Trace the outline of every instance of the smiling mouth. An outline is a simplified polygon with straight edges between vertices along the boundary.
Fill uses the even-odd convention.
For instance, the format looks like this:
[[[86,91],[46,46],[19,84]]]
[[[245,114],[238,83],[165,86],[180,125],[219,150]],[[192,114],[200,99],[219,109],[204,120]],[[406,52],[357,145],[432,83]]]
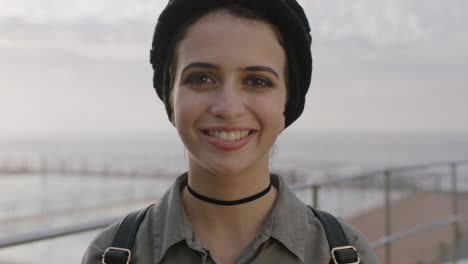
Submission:
[[[256,132],[256,130],[249,130],[227,131],[206,130],[201,130],[203,134],[216,138],[227,141],[236,141],[244,138]]]

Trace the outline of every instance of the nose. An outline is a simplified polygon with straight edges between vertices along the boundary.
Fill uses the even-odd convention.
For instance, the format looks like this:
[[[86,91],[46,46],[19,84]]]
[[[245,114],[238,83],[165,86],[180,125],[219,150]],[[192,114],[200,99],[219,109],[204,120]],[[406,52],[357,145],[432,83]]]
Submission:
[[[245,111],[244,99],[240,89],[233,83],[227,83],[219,87],[216,92],[213,98],[213,102],[210,111],[212,115],[228,120],[233,119],[242,115]]]

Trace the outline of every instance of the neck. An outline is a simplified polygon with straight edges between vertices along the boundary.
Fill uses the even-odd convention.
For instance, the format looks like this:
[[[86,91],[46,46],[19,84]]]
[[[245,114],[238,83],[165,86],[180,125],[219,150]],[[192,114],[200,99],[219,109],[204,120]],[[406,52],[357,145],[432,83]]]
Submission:
[[[185,211],[192,225],[193,230],[196,235],[210,250],[213,255],[224,263],[234,263],[245,247],[258,236],[262,229],[268,216],[270,215],[277,196],[277,192],[276,188],[272,188],[266,195],[254,201],[240,205],[230,206],[217,205],[199,200],[189,193],[185,186],[182,195]]]
[[[230,201],[242,199],[258,193],[265,189],[270,184],[270,174],[267,166],[258,166],[249,170],[234,174],[220,174],[214,173],[189,162],[189,170],[188,185],[196,192],[204,196],[219,200]]]
[[[209,227],[211,234],[230,235],[241,237],[250,236],[259,232],[271,210],[275,202],[277,193],[276,188],[272,187],[265,195],[255,200],[237,205],[229,206],[218,205],[200,200],[189,193],[186,186],[183,191],[182,196],[186,212],[196,233],[202,233],[203,228]],[[232,175],[217,175],[204,170],[199,169],[189,166],[189,171],[188,184],[193,190],[202,195],[218,200],[229,201],[242,199],[258,193],[264,190],[270,183],[270,176],[267,165],[264,169],[251,170],[247,173]]]
[[[182,193],[182,198],[185,211],[192,225],[193,230],[196,235],[210,250],[212,254],[224,263],[233,263],[247,245],[256,238],[261,231],[267,218],[270,214],[275,202],[277,194],[276,188],[271,188],[267,194],[251,202],[230,206],[218,205],[200,200],[192,195],[185,186]],[[227,201],[238,200],[260,192],[271,182],[267,163],[243,173],[238,173],[237,175],[215,174],[194,164],[189,161],[189,171],[188,184],[199,193],[210,198]]]
[[[238,256],[247,245],[258,236],[264,226],[266,220],[270,214],[275,202],[277,196],[277,192],[276,188],[272,188],[266,195],[252,202],[231,206],[218,205],[206,202],[198,199],[188,192],[187,187],[183,189],[182,195],[185,211],[192,225],[193,230],[196,235],[218,258],[231,252],[234,256]],[[228,252],[224,252],[222,248],[227,248],[232,249]]]
[[[225,201],[227,200],[220,200],[205,196],[195,191],[188,185],[187,184],[187,189],[190,193],[193,196],[198,199],[206,202],[218,205],[229,206],[233,206],[243,204],[250,202],[251,202],[260,198],[267,194],[271,189],[272,186],[271,181],[270,183],[265,189],[260,192],[250,196],[243,198],[235,200]]]

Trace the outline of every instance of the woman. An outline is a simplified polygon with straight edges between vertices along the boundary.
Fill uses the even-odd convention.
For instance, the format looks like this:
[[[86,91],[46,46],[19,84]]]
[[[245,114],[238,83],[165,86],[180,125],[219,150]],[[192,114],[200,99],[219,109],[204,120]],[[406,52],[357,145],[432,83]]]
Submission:
[[[302,8],[293,0],[249,0],[245,1],[211,0],[172,0],[161,14],[155,31],[151,60],[154,70],[154,85],[159,96],[165,103],[169,118],[188,151],[188,172],[180,176],[156,206],[149,209],[138,231],[132,253],[132,263],[330,263],[330,249],[322,226],[309,208],[299,200],[278,175],[269,172],[269,151],[279,134],[301,115],[311,75],[310,30]],[[101,263],[101,255],[110,246],[119,226],[118,222],[108,228],[95,239],[85,254],[82,263]],[[374,253],[365,238],[351,226],[341,223],[347,238],[360,254],[361,263],[377,263]]]

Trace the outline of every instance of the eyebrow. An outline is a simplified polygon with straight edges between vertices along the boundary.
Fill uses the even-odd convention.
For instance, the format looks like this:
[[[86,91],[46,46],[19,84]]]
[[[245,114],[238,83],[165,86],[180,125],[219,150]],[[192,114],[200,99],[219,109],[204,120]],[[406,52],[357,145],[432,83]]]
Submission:
[[[214,64],[201,62],[193,62],[189,64],[182,70],[182,74],[187,70],[191,68],[204,68],[217,69],[221,68],[219,66]]]
[[[182,70],[182,73],[191,68],[203,68],[216,69],[220,69],[220,66],[215,64],[208,63],[202,62],[193,62],[189,64]],[[266,66],[248,66],[243,69],[243,70],[250,71],[263,71],[268,72],[274,75],[278,78],[279,78],[279,76],[277,72],[271,68]]]
[[[266,66],[248,66],[250,67],[246,67],[245,70],[252,71],[264,71],[269,72],[276,76],[278,79],[279,77],[278,73],[271,68]]]

